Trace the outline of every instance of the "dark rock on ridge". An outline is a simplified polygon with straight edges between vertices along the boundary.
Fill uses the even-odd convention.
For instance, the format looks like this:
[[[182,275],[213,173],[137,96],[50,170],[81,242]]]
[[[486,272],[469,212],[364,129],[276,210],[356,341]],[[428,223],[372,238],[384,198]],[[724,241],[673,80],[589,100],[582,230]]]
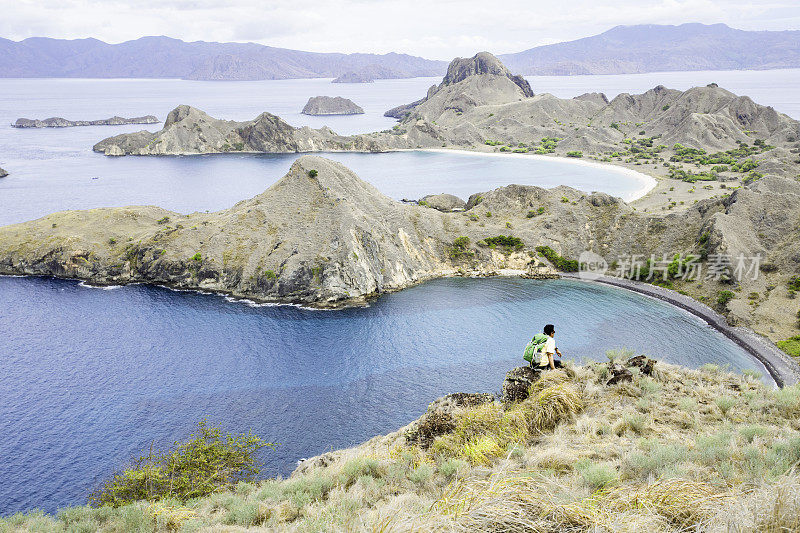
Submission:
[[[364,110],[351,100],[341,97],[318,96],[310,98],[302,111],[303,114],[316,116],[321,115],[343,115],[364,114]]]
[[[522,401],[528,398],[530,386],[541,377],[541,370],[528,366],[524,366],[515,368],[507,372],[505,379],[502,386],[502,402],[517,402]]]
[[[106,125],[145,124],[152,124],[160,122],[155,116],[151,115],[141,117],[127,118],[115,116],[108,119],[85,121],[72,121],[59,117],[53,117],[41,120],[35,119],[19,118],[12,126],[18,128],[43,128],[89,126]]]

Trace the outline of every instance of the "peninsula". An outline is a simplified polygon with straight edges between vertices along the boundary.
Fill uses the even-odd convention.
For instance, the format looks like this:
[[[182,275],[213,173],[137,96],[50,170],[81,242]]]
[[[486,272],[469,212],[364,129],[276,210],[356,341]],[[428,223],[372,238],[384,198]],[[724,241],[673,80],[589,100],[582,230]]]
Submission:
[[[731,324],[749,327],[775,341],[795,336],[797,319],[794,301],[800,242],[795,221],[800,219],[800,122],[713,85],[682,91],[657,87],[641,95],[622,94],[610,101],[599,93],[564,99],[534,92],[523,78],[513,75],[493,55],[481,53],[471,58],[453,60],[441,83],[395,114],[403,117],[392,131],[341,137],[329,129],[294,128],[268,112],[247,123],[218,120],[186,105],[171,111],[161,131],[124,134],[101,141],[93,149],[111,155],[196,154],[218,152],[378,151],[405,148],[451,148],[514,154],[518,157],[561,156],[619,165],[655,176],[659,185],[632,206],[604,194],[587,194],[563,186],[551,190],[513,185],[472,195],[466,205],[434,203],[443,211],[393,202],[338,164],[313,156],[301,157],[284,178],[261,195],[219,213],[182,215],[154,208],[120,208],[56,214],[36,221],[0,228],[0,273],[52,275],[110,284],[146,282],[214,291],[262,301],[292,302],[325,307],[358,304],[374,296],[439,276],[516,272],[536,276],[553,275],[557,269],[575,270],[580,253],[590,250],[612,265],[631,255],[645,258],[648,271],[657,259],[678,262],[657,282],[685,293],[723,313]],[[699,261],[707,273],[719,257],[758,257],[755,271],[737,281],[729,275],[686,280],[676,275],[689,256]]]
[[[161,122],[155,116],[151,115],[141,117],[127,118],[116,116],[106,119],[85,121],[87,120],[72,121],[59,117],[53,117],[41,120],[35,119],[19,118],[12,126],[16,128],[56,128],[86,126],[111,125],[142,124],[153,124]]]
[[[309,98],[301,113],[314,116],[335,115],[345,115],[364,114],[364,110],[351,100],[343,97],[318,96]]]

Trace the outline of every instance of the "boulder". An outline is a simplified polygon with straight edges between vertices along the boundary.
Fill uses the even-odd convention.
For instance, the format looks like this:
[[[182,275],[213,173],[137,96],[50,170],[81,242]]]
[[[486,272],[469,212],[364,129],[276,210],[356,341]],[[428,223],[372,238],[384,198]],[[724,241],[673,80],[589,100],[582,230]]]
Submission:
[[[502,386],[502,402],[518,402],[527,399],[530,387],[534,382],[538,380],[541,374],[540,370],[527,366],[514,368],[508,372]]]
[[[628,368],[633,367],[638,368],[643,375],[652,376],[656,362],[656,360],[651,359],[644,355],[639,355],[631,358],[625,363]]]
[[[303,114],[315,116],[322,115],[343,115],[364,114],[364,110],[352,101],[342,97],[317,96],[309,99],[302,111]]]
[[[0,169],[0,178],[8,176],[9,174],[8,172],[1,168]]]
[[[415,426],[406,433],[406,439],[408,443],[417,445],[426,450],[438,436],[451,432],[456,428],[456,420],[452,413],[459,408],[473,407],[494,401],[494,396],[487,393],[474,394],[466,393],[456,393],[442,397],[429,404],[427,412],[418,420]]]
[[[612,386],[624,382],[628,382],[632,381],[633,377],[632,373],[625,366],[615,363],[611,363],[609,366],[609,373],[610,377],[606,383],[607,386]]]
[[[420,205],[424,202],[430,207],[443,212],[450,212],[458,210],[464,210],[467,204],[462,199],[450,194],[436,194],[434,195],[427,195],[420,200]]]

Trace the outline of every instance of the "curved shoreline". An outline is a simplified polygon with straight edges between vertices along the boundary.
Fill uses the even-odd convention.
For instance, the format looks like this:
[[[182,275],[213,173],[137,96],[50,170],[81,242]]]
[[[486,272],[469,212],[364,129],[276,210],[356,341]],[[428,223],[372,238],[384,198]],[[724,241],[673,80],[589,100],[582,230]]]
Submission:
[[[632,177],[642,185],[637,190],[633,191],[629,197],[623,199],[626,203],[630,203],[643,197],[656,187],[658,181],[654,177],[620,165],[602,163],[595,161],[589,161],[581,159],[557,156],[550,156],[526,153],[527,154],[515,153],[487,152],[476,150],[471,150],[440,148],[432,148],[428,149],[417,149],[408,151],[415,151],[441,153],[497,157],[510,157],[543,161],[552,161],[608,170],[610,167],[615,172]]]
[[[705,304],[672,290],[646,283],[626,279],[601,276],[596,279],[587,279],[575,274],[561,274],[564,278],[591,283],[598,283],[624,289],[657,299],[684,310],[699,318],[724,335],[746,351],[757,360],[763,364],[770,376],[780,388],[800,384],[800,366],[774,344],[749,328],[731,326],[724,317]]]

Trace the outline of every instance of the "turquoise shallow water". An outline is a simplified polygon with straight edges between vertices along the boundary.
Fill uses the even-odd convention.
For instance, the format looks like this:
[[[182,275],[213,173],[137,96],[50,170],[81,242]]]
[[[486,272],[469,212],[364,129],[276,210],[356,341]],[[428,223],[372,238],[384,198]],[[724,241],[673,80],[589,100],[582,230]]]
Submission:
[[[540,281],[504,278],[438,280],[380,298],[369,307],[334,311],[315,311],[289,307],[253,307],[214,296],[141,286],[104,290],[84,287],[73,281],[0,277],[0,386],[5,400],[0,404],[0,515],[39,506],[51,512],[59,506],[82,503],[91,487],[138,452],[184,437],[202,417],[221,422],[228,431],[252,431],[281,445],[265,455],[267,475],[290,472],[298,459],[354,444],[401,427],[419,416],[431,400],[450,392],[498,392],[505,372],[521,363],[521,352],[528,338],[547,322],[556,323],[558,343],[567,360],[602,359],[607,348],[624,346],[663,360],[693,366],[708,362],[764,371],[747,353],[695,317],[659,301],[619,289],[569,281]]]

